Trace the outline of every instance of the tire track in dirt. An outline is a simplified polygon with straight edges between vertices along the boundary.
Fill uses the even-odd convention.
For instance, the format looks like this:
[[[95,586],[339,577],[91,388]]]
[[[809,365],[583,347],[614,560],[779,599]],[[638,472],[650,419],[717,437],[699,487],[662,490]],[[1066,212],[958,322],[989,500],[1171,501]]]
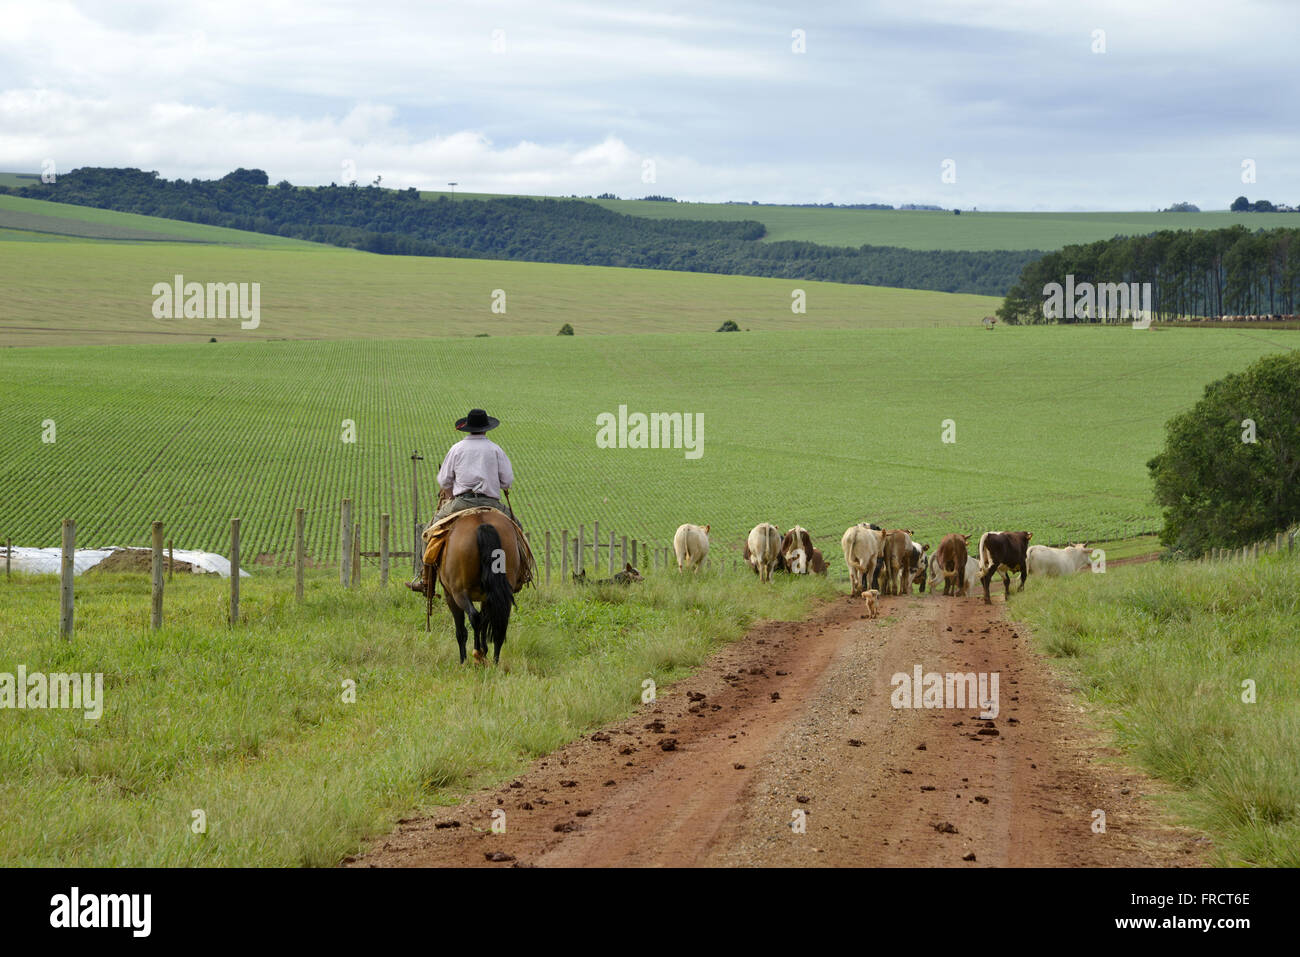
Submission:
[[[1041,656],[1031,650],[1023,629],[1004,619],[1004,604],[935,596],[883,598],[883,618],[865,620],[861,600],[845,597],[823,604],[804,622],[763,622],[710,658],[697,675],[678,683],[627,719],[541,758],[514,783],[480,791],[434,817],[407,820],[350,866],[470,866],[503,855],[497,866],[1184,866],[1202,863],[1207,841],[1168,824],[1148,796],[1159,792],[1153,782],[1117,764]],[[992,722],[980,721],[976,708],[895,709],[890,702],[894,673],[910,674],[918,663],[927,672],[999,672],[1000,711]],[[491,814],[505,812],[506,834],[491,834]],[[1106,833],[1092,831],[1096,808],[1106,812]],[[798,810],[805,814],[805,833],[790,828]]]

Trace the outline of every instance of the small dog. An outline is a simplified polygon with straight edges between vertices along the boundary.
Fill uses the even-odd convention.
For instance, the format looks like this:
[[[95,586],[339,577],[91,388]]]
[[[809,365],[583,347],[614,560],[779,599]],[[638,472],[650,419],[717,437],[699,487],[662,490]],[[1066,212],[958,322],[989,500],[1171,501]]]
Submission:
[[[616,574],[611,578],[597,580],[591,583],[597,585],[620,584],[625,585],[644,581],[643,576],[630,563],[626,563],[624,570]],[[586,578],[586,569],[572,576],[574,583],[584,585],[589,584]]]
[[[867,610],[867,617],[874,619],[879,616],[878,598],[880,593],[878,589],[870,589],[863,592],[865,602]]]

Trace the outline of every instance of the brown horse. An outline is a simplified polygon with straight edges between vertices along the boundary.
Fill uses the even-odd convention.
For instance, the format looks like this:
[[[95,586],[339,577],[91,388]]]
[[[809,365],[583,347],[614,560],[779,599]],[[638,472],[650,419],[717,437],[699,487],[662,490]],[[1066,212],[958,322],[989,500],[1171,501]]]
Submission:
[[[438,577],[448,607],[454,620],[462,664],[466,659],[466,615],[474,632],[474,659],[481,663],[486,661],[489,638],[494,646],[494,662],[499,663],[500,651],[505,640],[515,593],[521,588],[522,565],[516,527],[506,514],[491,510],[480,513],[468,514],[455,521],[447,539],[438,568]],[[432,566],[425,563],[426,631],[431,629],[433,597],[430,576]],[[473,602],[481,603],[476,611]]]

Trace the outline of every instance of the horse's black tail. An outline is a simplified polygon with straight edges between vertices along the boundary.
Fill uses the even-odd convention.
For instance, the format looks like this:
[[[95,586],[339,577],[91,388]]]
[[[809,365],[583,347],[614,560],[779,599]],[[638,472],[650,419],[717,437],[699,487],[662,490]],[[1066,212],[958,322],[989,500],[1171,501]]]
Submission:
[[[493,642],[495,657],[499,659],[500,648],[505,640],[514,596],[506,570],[505,555],[498,530],[488,523],[478,526],[477,541],[480,558],[480,586],[485,597],[480,606],[480,614],[483,618],[487,638]]]

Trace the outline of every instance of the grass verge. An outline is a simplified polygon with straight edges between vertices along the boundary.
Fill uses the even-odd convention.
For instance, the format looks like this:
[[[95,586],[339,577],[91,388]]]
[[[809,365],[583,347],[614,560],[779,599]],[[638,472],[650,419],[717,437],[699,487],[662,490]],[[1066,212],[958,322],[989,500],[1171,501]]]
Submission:
[[[1150,563],[1101,575],[1081,575],[1018,596],[1015,616],[1032,627],[1042,650],[1063,661],[1085,697],[1110,717],[1116,741],[1146,772],[1174,786],[1170,809],[1184,822],[1212,834],[1222,865],[1300,866],[1300,698],[1300,556],[1275,553],[1254,561],[1207,564]]]
[[[77,579],[77,632],[70,642],[57,638],[57,579],[22,575],[0,585],[0,672],[103,672],[103,715],[88,721],[80,710],[0,710],[0,864],[7,866],[329,866],[359,849],[367,837],[382,834],[413,809],[451,803],[471,788],[508,779],[534,758],[637,707],[645,677],[661,685],[685,676],[723,642],[739,637],[756,618],[795,618],[834,586],[815,576],[758,589],[746,571],[708,573],[695,580],[659,575],[634,588],[564,586],[521,593],[502,660],[508,671],[459,664],[449,616],[439,603],[432,634],[424,634],[421,603],[395,582],[382,590],[374,579],[347,593],[324,571],[309,578],[304,603],[294,603],[291,579],[267,570],[241,583],[242,624],[232,630],[225,623],[228,582],[186,575],[167,587],[164,628],[148,630],[148,576],[127,574]],[[355,703],[344,702],[344,681],[355,681]],[[206,816],[206,832],[193,833],[196,809]]]

